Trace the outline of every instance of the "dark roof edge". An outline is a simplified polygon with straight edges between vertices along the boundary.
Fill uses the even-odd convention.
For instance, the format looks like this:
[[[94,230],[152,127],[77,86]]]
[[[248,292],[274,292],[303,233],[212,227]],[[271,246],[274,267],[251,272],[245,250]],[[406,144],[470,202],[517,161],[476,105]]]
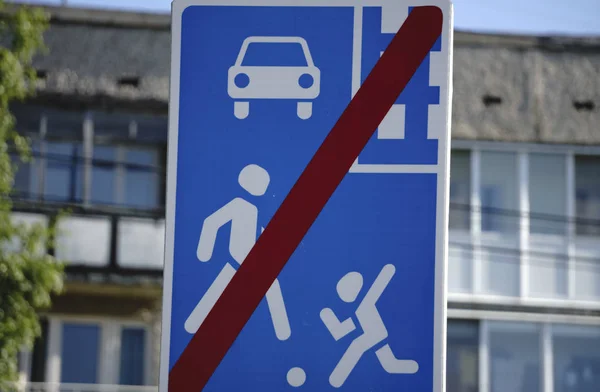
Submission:
[[[456,44],[463,46],[508,47],[525,49],[536,49],[552,51],[600,51],[600,35],[595,36],[553,35],[531,35],[491,32],[478,32],[462,30],[455,30],[454,40]],[[108,10],[89,8],[42,5],[36,6],[46,10],[51,16],[51,23],[56,24],[84,24],[90,26],[108,26],[118,28],[125,28],[161,30],[170,30],[171,17],[169,13],[157,13],[114,10]],[[7,4],[8,10],[23,4]]]

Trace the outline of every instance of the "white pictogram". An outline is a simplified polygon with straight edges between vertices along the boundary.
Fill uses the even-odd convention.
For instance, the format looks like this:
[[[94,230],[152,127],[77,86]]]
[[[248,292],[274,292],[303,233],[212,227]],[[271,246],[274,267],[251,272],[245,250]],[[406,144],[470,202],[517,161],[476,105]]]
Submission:
[[[341,387],[357,364],[360,359],[366,352],[384,341],[388,336],[388,332],[376,306],[376,303],[391,280],[395,272],[395,267],[389,263],[383,268],[357,308],[355,314],[363,334],[352,341],[350,345],[333,371],[329,379],[331,385],[335,387]],[[400,360],[395,357],[388,343],[374,352],[375,353],[384,370],[389,373],[398,374],[412,374],[418,371],[418,363],[413,360]],[[341,323],[331,308],[324,308],[320,314],[321,319],[336,341],[356,330],[356,326],[351,316]],[[336,288],[339,296],[344,302],[351,303],[355,301],[363,287],[363,276],[357,272],[350,272],[339,281]]]
[[[234,99],[234,115],[239,119],[245,119],[249,114],[250,99],[275,99],[297,100],[297,116],[302,119],[309,119],[312,115],[312,100],[318,97],[320,92],[320,70],[314,64],[306,40],[300,37],[262,37],[254,36],[245,38],[235,64],[228,70],[228,95]],[[278,47],[296,45],[303,58],[300,63],[289,65],[273,65],[271,59],[264,58],[262,63],[253,61],[249,66],[245,61],[250,51],[255,50],[259,47],[268,45],[274,48],[272,52],[277,52]]]
[[[218,231],[222,227],[231,221],[231,230],[229,246],[229,252],[234,260],[241,265],[257,240],[258,216],[258,210],[256,206],[240,197],[234,199],[205,219],[200,236],[197,248],[197,258],[203,262],[209,261],[212,257]],[[227,262],[186,321],[184,327],[188,333],[195,333],[235,274],[236,268]],[[275,280],[266,295],[267,302],[277,338],[284,341],[291,336],[291,330],[279,282]],[[251,164],[245,167],[239,175],[238,180],[241,187],[253,196],[263,196],[269,185],[270,177],[267,171],[260,166]]]

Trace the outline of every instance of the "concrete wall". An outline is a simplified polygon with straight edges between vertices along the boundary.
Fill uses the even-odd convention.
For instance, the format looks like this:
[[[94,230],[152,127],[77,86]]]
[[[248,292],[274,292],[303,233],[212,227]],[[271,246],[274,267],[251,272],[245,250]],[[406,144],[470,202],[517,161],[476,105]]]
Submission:
[[[457,32],[455,38],[453,118],[453,134],[454,138],[520,142],[599,144],[600,140],[600,38],[534,37],[480,34]],[[132,105],[137,101],[149,99],[162,105],[152,107],[167,112],[170,60],[170,21],[168,15],[157,15],[47,7],[53,16],[53,22],[46,36],[50,54],[36,58],[36,67],[47,72],[46,80],[39,84],[40,93],[66,97],[72,101],[83,100],[99,96],[106,100],[129,100]],[[139,86],[122,85],[118,82],[122,77],[139,78]],[[486,96],[500,99],[502,103],[486,105],[483,100]],[[589,110],[576,110],[574,104],[594,106]]]

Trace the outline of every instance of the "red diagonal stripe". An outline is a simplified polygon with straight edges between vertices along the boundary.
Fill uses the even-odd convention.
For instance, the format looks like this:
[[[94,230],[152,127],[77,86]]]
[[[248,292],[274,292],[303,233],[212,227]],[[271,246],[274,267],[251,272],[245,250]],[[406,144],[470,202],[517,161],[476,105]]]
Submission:
[[[413,8],[407,19],[299,178],[229,284],[172,369],[169,376],[169,392],[196,392],[202,390],[272,284],[387,113],[427,55],[442,31],[443,15],[439,8],[431,6]]]

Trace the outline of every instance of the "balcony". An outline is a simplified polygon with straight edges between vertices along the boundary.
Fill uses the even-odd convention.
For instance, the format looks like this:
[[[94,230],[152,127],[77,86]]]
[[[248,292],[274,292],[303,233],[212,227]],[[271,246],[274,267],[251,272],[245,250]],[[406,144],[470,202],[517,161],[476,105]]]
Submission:
[[[600,176],[600,150],[582,150],[569,146],[514,145],[498,143],[454,143],[451,168],[450,225],[448,260],[449,301],[518,306],[538,306],[558,308],[600,309]]]
[[[84,209],[71,207],[75,211],[59,220],[55,256],[66,263],[69,272],[73,274],[98,272],[125,275],[160,275],[163,267],[164,239],[164,219],[160,213],[121,212],[89,208]],[[47,225],[56,215],[57,210],[46,205],[18,205],[13,214],[13,219],[17,222]]]
[[[166,117],[131,113],[115,113],[64,111],[21,104],[14,109],[20,131],[32,140],[32,163],[19,163],[16,151],[12,151],[13,159],[20,166],[15,176],[14,203],[14,219],[22,222],[47,224],[56,218],[57,213],[64,209],[70,213],[59,221],[56,249],[49,250],[59,259],[66,262],[70,273],[98,273],[116,275],[160,275],[163,266],[165,153],[166,143]]]
[[[16,391],[21,392],[157,392],[159,387],[153,386],[138,386],[116,385],[88,384],[57,383],[26,383],[19,385],[16,389]]]

